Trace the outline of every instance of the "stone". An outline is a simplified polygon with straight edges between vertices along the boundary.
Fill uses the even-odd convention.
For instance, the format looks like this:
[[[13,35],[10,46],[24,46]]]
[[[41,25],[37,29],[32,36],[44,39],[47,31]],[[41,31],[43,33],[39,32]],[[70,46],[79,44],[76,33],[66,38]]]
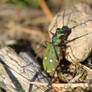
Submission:
[[[53,33],[55,33],[56,29],[59,28],[63,28],[61,27],[65,25],[72,29],[72,31],[67,40],[68,41],[74,39],[76,40],[71,41],[65,45],[71,46],[67,48],[66,49],[66,54],[67,52],[66,56],[65,56],[68,61],[73,63],[75,64],[81,62],[83,62],[92,52],[92,12],[91,8],[87,5],[85,4],[81,4],[81,3],[74,6],[70,9],[66,9],[64,14],[64,11],[59,12],[54,18],[52,22],[49,27],[49,35],[51,39],[52,37],[51,31]]]

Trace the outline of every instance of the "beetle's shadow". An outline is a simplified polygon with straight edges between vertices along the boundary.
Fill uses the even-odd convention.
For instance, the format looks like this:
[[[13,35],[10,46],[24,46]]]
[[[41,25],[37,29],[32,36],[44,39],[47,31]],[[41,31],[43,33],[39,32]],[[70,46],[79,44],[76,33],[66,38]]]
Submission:
[[[66,73],[70,73],[67,71],[69,68],[70,63],[71,64],[69,61],[64,58],[65,59],[61,60],[58,67],[60,67],[60,70],[58,72]]]

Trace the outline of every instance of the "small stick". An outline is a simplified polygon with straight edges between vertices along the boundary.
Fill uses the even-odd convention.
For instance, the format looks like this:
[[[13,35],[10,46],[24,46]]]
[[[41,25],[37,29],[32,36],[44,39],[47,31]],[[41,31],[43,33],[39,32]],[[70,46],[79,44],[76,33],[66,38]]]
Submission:
[[[83,67],[87,72],[92,74],[92,69],[91,69],[88,67],[80,63],[79,65]]]
[[[54,83],[53,82],[52,87],[65,87],[69,85],[72,87],[88,87],[88,83],[60,83],[56,84],[58,83]],[[46,86],[50,85],[48,83],[36,82],[30,82],[30,84],[37,85]]]
[[[80,74],[76,76],[71,80],[66,84],[72,83],[76,81],[81,77],[83,73]],[[62,92],[65,92],[66,91],[65,86],[62,90]],[[66,88],[70,88],[71,86],[72,85],[67,85]]]

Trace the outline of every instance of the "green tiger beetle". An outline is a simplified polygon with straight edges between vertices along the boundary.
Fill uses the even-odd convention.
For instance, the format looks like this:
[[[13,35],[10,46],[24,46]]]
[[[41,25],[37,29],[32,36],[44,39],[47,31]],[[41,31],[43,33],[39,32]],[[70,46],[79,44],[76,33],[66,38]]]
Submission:
[[[69,28],[69,27],[64,25],[64,15],[65,11],[63,14],[63,27],[62,28],[58,28],[57,27],[56,32],[54,35],[53,33],[52,40],[51,42],[48,42],[45,53],[43,57],[43,67],[46,72],[47,72],[51,75],[53,75],[56,69],[60,62],[60,59],[61,61],[64,57],[65,59],[66,52],[65,52],[67,47],[66,44],[68,43],[67,39],[68,37],[71,33],[72,29],[73,29],[78,26],[82,24],[85,24],[83,23],[82,23],[72,27],[73,28]],[[73,40],[70,41],[72,41],[76,39],[80,38],[81,37],[76,37],[78,38],[74,38]],[[85,22],[91,21],[92,21],[92,20],[89,20]]]

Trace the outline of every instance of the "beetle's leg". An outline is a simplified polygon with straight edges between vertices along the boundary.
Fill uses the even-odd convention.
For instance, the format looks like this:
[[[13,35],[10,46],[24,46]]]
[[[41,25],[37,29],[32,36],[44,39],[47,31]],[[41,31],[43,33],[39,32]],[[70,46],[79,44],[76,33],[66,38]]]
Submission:
[[[46,49],[47,43],[50,41],[46,41],[44,42],[45,44],[44,43]]]
[[[92,21],[92,19],[89,19],[79,24],[72,27],[71,29],[74,29],[79,26],[85,24],[90,21]]]
[[[62,56],[63,55],[59,54],[58,64],[59,66],[60,61],[62,57]]]
[[[52,83],[60,83],[60,81],[58,77],[54,77],[53,79],[52,77]]]
[[[43,43],[41,43],[38,51],[36,52],[39,53],[42,51],[41,47],[42,47],[46,48],[48,41],[45,41],[43,45]],[[36,61],[39,56],[38,53],[35,58]]]
[[[72,39],[73,40],[69,40],[65,41],[65,44],[69,43],[82,37],[92,34],[92,32],[87,33],[85,34]]]
[[[66,45],[66,48],[69,48],[70,46],[71,45]]]
[[[51,34],[54,35],[54,33],[50,31]]]
[[[66,53],[66,48],[70,48],[70,45],[64,45],[66,46],[62,46],[61,50],[62,54],[62,57],[65,58],[65,56],[69,54],[69,52]]]

